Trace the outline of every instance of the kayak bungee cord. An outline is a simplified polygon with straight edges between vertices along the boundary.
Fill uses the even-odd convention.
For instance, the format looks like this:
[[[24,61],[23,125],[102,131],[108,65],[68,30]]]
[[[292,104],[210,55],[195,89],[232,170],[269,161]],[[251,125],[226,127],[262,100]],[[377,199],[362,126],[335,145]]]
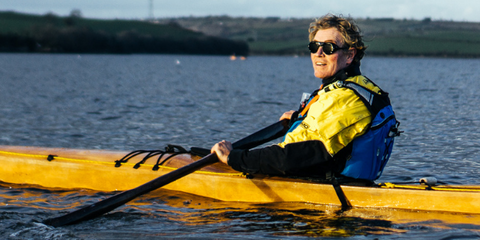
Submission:
[[[197,155],[203,157],[209,154],[211,152],[207,149],[192,147],[190,151],[188,151],[184,148],[180,146],[176,145],[168,144],[164,151],[160,150],[139,150],[133,151],[128,154],[121,159],[115,161],[115,167],[120,167],[122,163],[126,163],[132,158],[139,155],[147,153],[147,155],[139,162],[135,164],[133,168],[137,169],[143,164],[150,158],[155,156],[160,155],[152,169],[154,171],[158,171],[161,165],[162,165],[167,161],[177,155],[182,154],[188,154]],[[162,161],[161,160],[166,153],[171,154]]]
[[[49,161],[55,160],[59,160],[77,162],[89,163],[102,164],[110,165],[114,164],[111,162],[103,162],[90,160],[62,157],[55,155],[50,154],[48,155],[35,154],[21,153],[5,151],[0,151],[0,154],[10,155],[26,157],[31,157],[36,158],[45,159]]]
[[[448,191],[469,192],[480,192],[480,188],[464,187],[466,188],[454,187],[449,187],[448,185],[435,187],[434,185],[430,185],[424,184],[419,186],[411,185],[400,185],[393,183],[385,182],[387,183],[382,183],[378,184],[379,187],[384,188],[404,189],[421,190],[427,190],[444,191]]]
[[[192,152],[188,151],[182,147],[177,145],[168,144],[165,148],[165,150],[164,151],[160,150],[136,150],[131,152],[126,155],[121,159],[115,161],[115,167],[120,167],[123,163],[127,163],[130,159],[139,155],[147,153],[147,155],[139,162],[135,164],[133,168],[137,169],[143,164],[150,158],[155,156],[160,155],[157,160],[155,165],[153,166],[152,170],[156,171],[159,169],[159,165],[163,165],[167,160],[179,154],[187,154]],[[166,154],[167,153],[172,154],[169,156],[160,163],[161,158]]]

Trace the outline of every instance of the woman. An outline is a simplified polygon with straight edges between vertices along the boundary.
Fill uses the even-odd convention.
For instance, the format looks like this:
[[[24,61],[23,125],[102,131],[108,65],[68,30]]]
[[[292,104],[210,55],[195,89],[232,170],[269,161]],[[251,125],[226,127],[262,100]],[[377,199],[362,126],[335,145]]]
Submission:
[[[235,170],[252,174],[259,173],[274,175],[282,175],[312,177],[328,180],[341,177],[372,181],[379,177],[389,157],[393,144],[393,136],[397,135],[396,128],[397,124],[387,94],[367,78],[361,75],[359,67],[366,48],[362,40],[359,29],[352,21],[339,16],[329,14],[312,23],[309,30],[311,58],[315,77],[322,79],[322,85],[311,96],[298,111],[290,111],[283,114],[281,119],[290,119],[291,127],[282,143],[264,148],[252,150],[233,150],[230,142],[224,141],[215,144],[211,151],[216,153],[220,161],[231,166]]]

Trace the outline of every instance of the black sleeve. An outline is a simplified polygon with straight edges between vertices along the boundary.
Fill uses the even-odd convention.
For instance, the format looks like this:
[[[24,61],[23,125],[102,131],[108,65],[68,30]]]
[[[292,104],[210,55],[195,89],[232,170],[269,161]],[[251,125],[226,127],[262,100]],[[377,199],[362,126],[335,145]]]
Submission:
[[[307,141],[287,144],[284,148],[277,145],[273,145],[265,148],[250,150],[232,150],[229,156],[228,164],[235,170],[252,174],[259,173],[273,175],[287,175],[304,176],[321,175],[332,170],[333,159],[327,151],[321,141],[311,141]]]

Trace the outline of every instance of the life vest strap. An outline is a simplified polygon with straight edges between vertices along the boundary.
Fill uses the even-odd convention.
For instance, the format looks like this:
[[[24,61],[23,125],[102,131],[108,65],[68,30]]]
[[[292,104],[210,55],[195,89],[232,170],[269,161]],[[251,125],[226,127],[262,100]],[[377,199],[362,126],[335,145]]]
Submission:
[[[316,102],[318,99],[319,98],[318,91],[322,90],[324,85],[322,84],[319,89],[314,92],[315,96],[312,98],[311,99],[305,107],[301,110],[300,114],[303,118],[305,116],[312,104]]]

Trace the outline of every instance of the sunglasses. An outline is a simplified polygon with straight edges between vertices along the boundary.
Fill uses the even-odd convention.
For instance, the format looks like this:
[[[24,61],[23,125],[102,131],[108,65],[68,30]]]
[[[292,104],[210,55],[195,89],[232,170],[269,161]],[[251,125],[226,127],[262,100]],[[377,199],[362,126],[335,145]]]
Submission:
[[[311,52],[312,53],[316,53],[321,46],[323,48],[323,52],[328,55],[332,54],[336,51],[342,49],[348,49],[348,47],[346,47],[342,48],[337,45],[333,43],[327,42],[323,42],[313,41],[309,43],[308,47]]]

